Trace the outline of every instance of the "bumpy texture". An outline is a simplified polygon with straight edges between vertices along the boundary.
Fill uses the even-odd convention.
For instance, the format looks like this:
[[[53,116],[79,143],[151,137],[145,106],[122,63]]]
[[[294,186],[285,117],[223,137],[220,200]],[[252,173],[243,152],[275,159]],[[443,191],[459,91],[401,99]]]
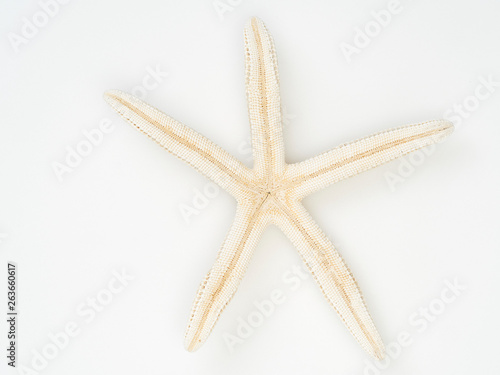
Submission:
[[[418,149],[439,141],[451,133],[453,129],[452,123],[443,120],[426,122],[393,129],[344,145],[300,163],[285,164],[277,61],[273,41],[261,20],[252,18],[245,27],[246,85],[254,161],[252,170],[203,136],[136,98],[118,91],[106,92],[105,98],[111,106],[133,125],[173,154],[188,163],[233,195],[238,204],[235,220],[219,252],[215,263],[200,286],[189,321],[184,344],[189,351],[195,351],[205,342],[225,307],[235,293],[246,270],[256,244],[265,227],[271,223],[281,228],[294,244],[329,302],[335,309],[349,330],[363,348],[374,357],[380,359],[384,357],[384,346],[367,309],[357,283],[336,249],[301,204],[300,200],[309,194],[320,189]]]

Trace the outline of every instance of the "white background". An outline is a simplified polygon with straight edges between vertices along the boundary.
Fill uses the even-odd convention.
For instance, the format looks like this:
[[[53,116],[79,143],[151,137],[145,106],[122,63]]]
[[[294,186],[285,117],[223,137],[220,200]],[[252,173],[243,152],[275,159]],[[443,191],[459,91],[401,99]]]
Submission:
[[[0,311],[6,310],[6,261],[16,261],[19,269],[19,364],[31,369],[34,355],[50,346],[49,333],[61,332],[69,321],[78,325],[79,333],[38,373],[49,374],[327,374],[377,374],[368,355],[358,346],[311,278],[304,280],[295,292],[283,278],[302,261],[288,239],[273,226],[263,235],[243,282],[205,345],[195,354],[183,350],[184,330],[198,285],[209,269],[233,219],[236,202],[223,190],[186,223],[179,210],[181,204],[192,206],[195,188],[203,192],[209,181],[124,123],[102,100],[103,91],[113,88],[131,92],[157,66],[169,75],[148,93],[145,100],[201,133],[251,165],[247,141],[249,134],[244,85],[243,26],[253,14],[263,19],[275,40],[279,61],[283,104],[286,108],[285,141],[288,162],[297,162],[343,143],[391,127],[443,117],[456,104],[476,104],[451,137],[427,156],[391,162],[308,197],[303,203],[338,248],[358,280],[378,328],[387,345],[405,330],[413,343],[394,354],[383,374],[444,374],[499,373],[499,247],[498,216],[500,87],[484,100],[472,99],[482,77],[500,81],[500,2],[493,0],[401,1],[401,12],[348,63],[339,46],[353,42],[357,27],[363,29],[377,11],[387,8],[387,1],[234,1],[220,18],[212,1],[74,1],[65,5],[15,53],[7,35],[20,34],[24,16],[30,20],[41,8],[36,1],[2,2],[0,14],[1,33],[0,148]],[[238,321],[257,311],[254,302],[267,299],[274,288],[283,292],[287,299],[248,337],[230,351],[223,334],[237,334]],[[114,130],[59,182],[53,169],[54,163],[65,163],[68,147],[75,148],[86,138],[81,131],[95,129],[104,118],[111,119]],[[106,289],[115,269],[135,277],[89,324],[76,308]],[[441,292],[455,280],[466,288],[452,303],[439,302]],[[7,326],[2,315],[0,374],[17,373],[6,366]],[[430,306],[443,309],[424,328],[409,321]],[[403,172],[404,178],[392,188],[386,178]]]

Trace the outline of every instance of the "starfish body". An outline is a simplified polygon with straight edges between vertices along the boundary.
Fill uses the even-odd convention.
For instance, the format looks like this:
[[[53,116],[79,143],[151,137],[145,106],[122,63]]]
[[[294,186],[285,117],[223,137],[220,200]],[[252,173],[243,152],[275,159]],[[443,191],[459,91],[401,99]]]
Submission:
[[[251,169],[203,136],[131,95],[118,91],[110,91],[105,94],[106,101],[129,122],[170,152],[188,163],[231,194],[237,201],[236,216],[214,264],[201,284],[193,306],[185,337],[185,348],[190,351],[198,349],[207,339],[220,315],[235,293],[246,270],[260,235],[268,224],[276,224],[292,241],[326,297],[360,345],[374,357],[380,359],[384,357],[384,345],[369,313],[358,285],[340,255],[299,201],[307,195],[354,175],[441,140],[453,131],[452,123],[443,120],[431,121],[388,130],[341,146],[302,162],[291,164],[285,163],[277,61],[273,41],[261,20],[253,17],[245,27],[246,90],[252,138],[254,165]]]

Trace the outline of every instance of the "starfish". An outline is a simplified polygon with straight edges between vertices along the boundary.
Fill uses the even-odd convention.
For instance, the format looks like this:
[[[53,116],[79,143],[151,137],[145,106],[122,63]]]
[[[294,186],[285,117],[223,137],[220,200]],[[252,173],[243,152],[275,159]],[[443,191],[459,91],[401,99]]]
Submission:
[[[384,345],[365,304],[362,294],[353,276],[341,256],[300,202],[305,196],[359,173],[441,140],[453,131],[453,124],[444,120],[436,120],[395,128],[340,146],[304,161],[292,164],[285,163],[277,60],[273,40],[261,20],[253,18],[247,22],[244,32],[246,76],[246,91],[251,130],[254,165],[250,168],[205,137],[135,97],[117,90],[105,92],[105,100],[125,119],[168,151],[189,164],[231,194],[237,202],[235,219],[212,267],[201,284],[193,305],[185,336],[185,348],[194,352],[206,341],[223,310],[235,293],[243,277],[259,238],[268,224],[275,224],[288,236],[299,252],[327,300],[335,309],[348,329],[358,342],[369,354],[378,359],[384,358]]]

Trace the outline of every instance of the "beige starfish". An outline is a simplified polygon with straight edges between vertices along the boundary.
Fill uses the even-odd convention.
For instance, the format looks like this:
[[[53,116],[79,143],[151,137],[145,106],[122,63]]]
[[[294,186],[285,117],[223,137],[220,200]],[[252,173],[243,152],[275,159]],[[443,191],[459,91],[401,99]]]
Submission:
[[[131,95],[117,91],[110,91],[105,94],[106,101],[129,122],[173,154],[185,161],[233,195],[237,201],[236,217],[213,266],[201,285],[194,303],[185,338],[185,345],[188,351],[195,351],[206,341],[221,313],[236,291],[248,265],[259,237],[267,225],[272,223],[281,228],[294,244],[326,297],[360,345],[374,357],[380,359],[384,357],[384,346],[367,309],[357,283],[336,249],[300,203],[302,198],[320,189],[418,149],[439,141],[452,132],[452,123],[443,120],[426,122],[388,130],[336,148],[300,163],[290,164],[285,163],[277,61],[273,41],[261,20],[253,17],[245,27],[246,90],[253,145],[254,165],[251,169],[203,136]]]

